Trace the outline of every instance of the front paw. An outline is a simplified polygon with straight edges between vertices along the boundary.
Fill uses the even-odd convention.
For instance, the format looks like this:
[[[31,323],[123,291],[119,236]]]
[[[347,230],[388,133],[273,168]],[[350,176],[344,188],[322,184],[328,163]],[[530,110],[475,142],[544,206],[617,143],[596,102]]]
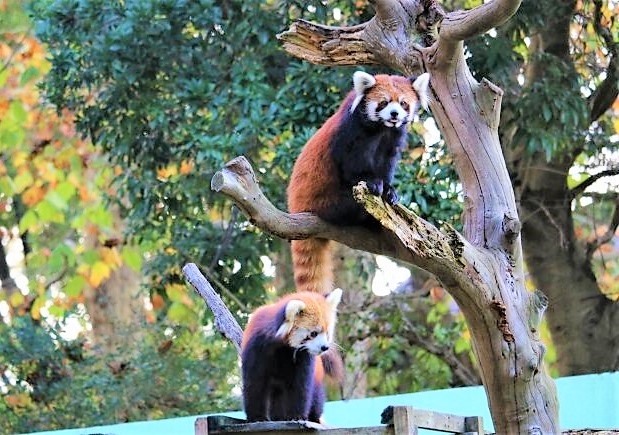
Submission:
[[[369,191],[372,195],[378,196],[382,196],[383,194],[383,182],[382,180],[379,180],[375,181],[367,181],[366,184]]]
[[[392,185],[387,185],[386,189],[385,189],[383,194],[383,198],[387,203],[388,204],[393,206],[397,203],[399,199],[398,195]]]

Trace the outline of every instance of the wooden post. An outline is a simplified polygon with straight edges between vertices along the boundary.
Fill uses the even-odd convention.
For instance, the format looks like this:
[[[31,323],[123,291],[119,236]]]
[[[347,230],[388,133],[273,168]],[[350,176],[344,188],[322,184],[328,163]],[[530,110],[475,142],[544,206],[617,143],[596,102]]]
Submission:
[[[393,422],[395,435],[418,435],[418,428],[415,424],[414,418],[411,412],[413,408],[407,407],[399,406],[393,408]]]

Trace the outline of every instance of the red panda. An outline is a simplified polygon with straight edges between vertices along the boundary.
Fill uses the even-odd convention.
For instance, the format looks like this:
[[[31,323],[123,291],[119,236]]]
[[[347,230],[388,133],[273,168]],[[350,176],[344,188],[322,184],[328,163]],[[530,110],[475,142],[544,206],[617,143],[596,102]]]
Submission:
[[[272,304],[260,307],[252,314],[244,332],[241,348],[243,402],[248,421],[265,421],[307,420],[319,423],[325,401],[324,378],[325,373],[341,382],[343,366],[340,355],[332,348],[337,306],[341,300],[342,290],[338,288],[326,295],[308,292],[290,293]]]
[[[305,145],[294,165],[287,191],[289,212],[313,212],[326,221],[338,225],[361,225],[370,228],[378,228],[378,222],[365,211],[353,198],[352,187],[361,181],[365,181],[371,193],[382,197],[388,203],[392,205],[398,201],[398,196],[391,184],[407,135],[406,125],[413,120],[420,105],[427,109],[430,74],[425,73],[416,78],[388,75],[371,75],[361,71],[353,73],[353,88],[335,114],[330,117]],[[331,253],[327,239],[292,240],[292,253],[295,283],[297,291],[329,292],[333,285]]]

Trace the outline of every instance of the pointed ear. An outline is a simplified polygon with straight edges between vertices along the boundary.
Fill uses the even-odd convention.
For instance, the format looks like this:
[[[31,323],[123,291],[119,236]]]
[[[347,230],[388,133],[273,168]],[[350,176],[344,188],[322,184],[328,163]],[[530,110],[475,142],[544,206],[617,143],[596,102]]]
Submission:
[[[285,319],[290,322],[294,321],[295,317],[306,307],[305,303],[300,300],[293,299],[288,302],[285,309]]]
[[[333,310],[335,310],[340,302],[341,301],[342,293],[343,292],[341,288],[336,288],[330,293],[326,296],[326,301]]]
[[[276,332],[276,337],[282,338],[288,334],[291,330],[293,326],[295,318],[306,306],[304,302],[297,300],[293,299],[288,302],[285,308],[285,317],[283,322]]]
[[[429,96],[429,88],[430,74],[426,72],[422,74],[413,81],[412,85],[418,95],[421,106],[426,110],[428,110]]]
[[[366,90],[374,86],[377,80],[371,75],[365,72],[361,71],[356,71],[353,75],[353,82],[355,93],[358,95],[363,95]]]

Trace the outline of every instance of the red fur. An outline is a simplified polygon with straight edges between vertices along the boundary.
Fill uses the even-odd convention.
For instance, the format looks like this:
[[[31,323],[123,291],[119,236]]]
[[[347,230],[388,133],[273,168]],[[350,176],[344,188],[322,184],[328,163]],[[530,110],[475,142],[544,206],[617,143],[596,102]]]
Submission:
[[[367,91],[352,115],[350,109],[356,95],[354,91],[350,92],[339,108],[307,142],[295,163],[287,191],[289,212],[312,212],[332,223],[343,225],[363,225],[375,228],[376,222],[352,201],[352,188],[349,184],[352,178],[358,181],[356,173],[351,176],[351,168],[365,174],[365,164],[374,167],[374,162],[366,163],[374,157],[368,157],[365,149],[376,144],[375,134],[385,134],[388,139],[382,139],[378,152],[399,154],[401,148],[405,143],[405,126],[389,129],[381,125],[368,127],[361,118],[365,117],[365,106],[368,101],[397,101],[402,97],[413,107],[419,100],[408,78],[399,76],[377,75],[375,85]],[[324,239],[293,240],[291,245],[296,291],[308,291],[326,294],[333,289],[332,255],[329,241]],[[342,153],[342,147],[349,150],[342,160],[349,162],[349,168],[343,168],[335,163],[334,152]],[[389,168],[379,170],[387,173],[382,177],[386,179],[393,176],[396,159],[390,156]],[[340,147],[338,152],[334,150],[334,142]],[[375,133],[380,129],[384,132],[390,129],[389,133]],[[345,142],[353,136],[352,142]],[[384,185],[381,178],[380,186]]]
[[[343,364],[337,351],[330,349],[321,355],[316,356],[301,348],[293,346],[291,336],[297,327],[306,330],[314,330],[318,327],[324,332],[328,331],[335,318],[334,312],[324,296],[317,293],[301,292],[286,295],[276,302],[259,308],[253,313],[244,331],[241,349],[244,405],[248,420],[288,420],[301,419],[319,422],[325,398],[324,385],[325,374],[339,377],[336,381],[341,382]],[[300,300],[306,305],[292,322],[287,322],[285,316],[286,306],[290,300]],[[292,330],[280,337],[277,333],[284,322],[292,325]],[[326,359],[326,364],[322,361],[323,354]]]
[[[338,189],[339,182],[336,169],[329,149],[330,140],[353,100],[355,94],[351,92],[335,114],[331,116],[315,134],[309,139],[295,163],[287,191],[289,211],[293,213],[308,211],[320,214],[324,210],[331,208],[333,197],[331,193]],[[291,245],[294,275],[296,290],[315,292],[325,294],[333,290],[333,278],[330,242],[325,239],[307,239],[305,240],[292,240]],[[319,173],[321,178],[317,179]]]

